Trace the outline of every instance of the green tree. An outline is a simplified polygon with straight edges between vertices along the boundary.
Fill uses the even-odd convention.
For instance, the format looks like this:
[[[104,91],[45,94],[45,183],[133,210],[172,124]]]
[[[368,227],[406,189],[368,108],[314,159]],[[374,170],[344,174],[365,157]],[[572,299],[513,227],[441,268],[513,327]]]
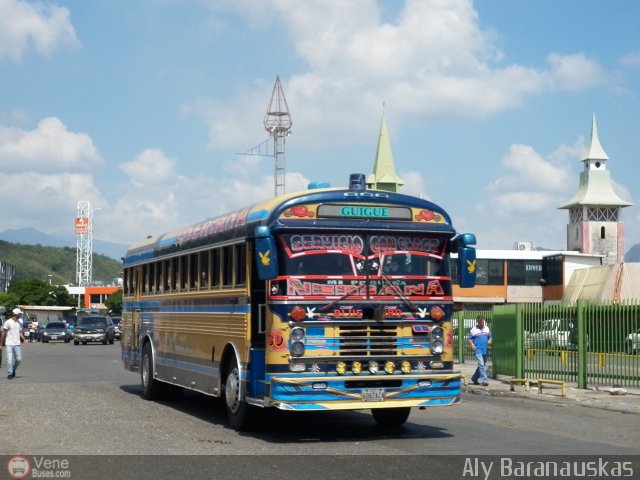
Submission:
[[[105,304],[111,316],[121,316],[122,312],[123,291],[120,289],[113,293],[109,295],[105,302]]]
[[[74,306],[74,300],[67,290],[64,286],[54,286],[45,281],[37,279],[25,279],[12,282],[7,293],[17,299],[17,304],[28,305],[57,306]]]
[[[7,292],[0,292],[0,305],[4,306],[6,309],[4,316],[10,316],[10,313],[6,313],[12,311],[20,302],[19,298],[16,294]]]

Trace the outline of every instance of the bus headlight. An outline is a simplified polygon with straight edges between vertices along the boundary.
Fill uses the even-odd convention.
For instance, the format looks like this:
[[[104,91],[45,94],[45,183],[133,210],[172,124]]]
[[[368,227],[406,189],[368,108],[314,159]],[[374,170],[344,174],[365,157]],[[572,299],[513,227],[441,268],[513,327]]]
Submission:
[[[369,363],[368,361],[368,369],[370,373],[374,374],[378,372],[379,370],[379,366],[378,362],[374,361],[370,361]]]
[[[435,339],[441,339],[443,336],[443,330],[441,327],[437,326],[431,329],[431,336]]]
[[[394,362],[390,361],[386,361],[384,367],[384,371],[388,374],[392,374],[395,370],[395,366]]]
[[[290,347],[290,351],[293,356],[298,357],[299,357],[303,355],[305,351],[305,347],[303,343],[299,341],[295,342],[292,342]]]
[[[444,346],[441,340],[432,340],[430,344],[430,349],[433,354],[442,354],[444,349]]]
[[[411,372],[411,363],[408,361],[406,360],[401,363],[401,372],[406,374]]]
[[[362,366],[361,362],[358,361],[354,361],[351,366],[351,369],[354,374],[360,374],[362,370]]]
[[[342,361],[339,361],[336,365],[336,371],[339,375],[343,375],[346,371],[346,363]]]
[[[299,327],[294,327],[291,331],[290,337],[292,342],[301,342],[304,340],[305,336],[305,332],[303,328]]]

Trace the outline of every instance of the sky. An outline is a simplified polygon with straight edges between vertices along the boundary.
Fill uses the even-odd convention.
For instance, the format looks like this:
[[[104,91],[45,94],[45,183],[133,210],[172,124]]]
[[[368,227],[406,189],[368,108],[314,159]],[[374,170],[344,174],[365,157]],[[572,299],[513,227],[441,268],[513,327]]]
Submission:
[[[476,233],[480,249],[511,249],[516,241],[531,241],[535,247],[565,250],[568,210],[558,209],[575,195],[594,113],[615,192],[634,206],[622,209],[626,250],[640,242],[640,134],[640,2],[621,0],[201,0],[0,0],[0,204],[0,230],[32,227],[54,236],[72,236],[79,202],[89,202],[94,210],[93,239],[129,244],[269,198],[274,193],[273,157],[245,154],[268,139],[263,123],[276,77],[280,77],[293,125],[285,144],[286,192],[302,190],[312,181],[346,186],[349,174],[372,172],[382,116],[386,118],[397,173],[405,182],[402,193],[425,197],[445,208],[458,231]]]

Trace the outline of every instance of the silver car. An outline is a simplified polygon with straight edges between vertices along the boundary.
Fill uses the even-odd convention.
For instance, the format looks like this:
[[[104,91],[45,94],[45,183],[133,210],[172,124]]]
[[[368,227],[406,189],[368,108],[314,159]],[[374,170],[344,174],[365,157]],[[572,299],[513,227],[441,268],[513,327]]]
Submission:
[[[115,329],[111,317],[103,315],[90,315],[79,318],[75,328],[73,340],[75,345],[81,344],[85,345],[90,342],[100,342],[105,345],[108,343],[113,344],[115,339]]]

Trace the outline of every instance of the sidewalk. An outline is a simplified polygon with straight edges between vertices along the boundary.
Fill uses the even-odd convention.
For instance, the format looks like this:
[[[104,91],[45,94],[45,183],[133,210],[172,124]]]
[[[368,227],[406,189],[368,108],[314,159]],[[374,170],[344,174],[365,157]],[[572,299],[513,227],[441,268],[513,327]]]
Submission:
[[[562,389],[560,385],[548,384],[543,384],[542,393],[538,393],[538,387],[535,383],[531,385],[528,392],[522,384],[515,385],[512,392],[510,381],[511,377],[503,376],[489,380],[489,386],[474,385],[470,380],[476,368],[476,363],[467,362],[463,364],[455,363],[455,370],[459,371],[466,377],[462,389],[463,395],[476,394],[499,396],[508,396],[529,398],[541,401],[548,401],[556,403],[571,404],[578,406],[603,409],[627,413],[640,414],[640,389],[626,387],[619,389],[608,387],[602,387],[583,389],[578,389],[576,383],[566,382],[566,395],[562,396]],[[488,371],[491,372],[491,364],[488,364]]]

